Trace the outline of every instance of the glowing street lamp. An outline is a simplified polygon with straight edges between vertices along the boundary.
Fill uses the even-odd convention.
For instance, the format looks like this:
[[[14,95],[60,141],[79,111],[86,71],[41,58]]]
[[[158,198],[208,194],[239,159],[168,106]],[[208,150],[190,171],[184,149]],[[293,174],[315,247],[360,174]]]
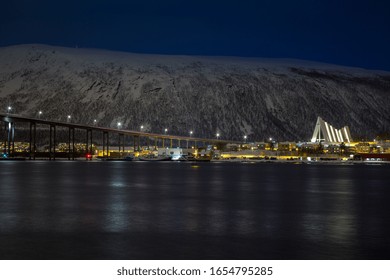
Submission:
[[[168,130],[166,127],[164,130],[165,135],[166,133],[167,135]]]
[[[122,124],[120,123],[122,122],[118,122],[117,125],[118,129],[120,129]]]
[[[7,108],[7,113],[10,113],[12,109],[11,105],[10,107],[9,105]]]
[[[191,138],[193,134],[193,131],[191,131],[189,132],[190,136]]]
[[[247,135],[244,135],[244,141],[246,144],[247,136]]]
[[[143,124],[142,126],[141,124],[140,129],[141,133],[144,128]]]
[[[41,117],[43,113],[44,112],[40,111],[38,113],[38,117],[41,118]]]
[[[217,139],[219,139],[220,135],[218,132],[216,135]]]
[[[71,118],[71,115],[68,115],[67,118],[67,122],[70,122]]]
[[[95,126],[97,124],[97,120],[95,118],[93,122],[94,124]]]

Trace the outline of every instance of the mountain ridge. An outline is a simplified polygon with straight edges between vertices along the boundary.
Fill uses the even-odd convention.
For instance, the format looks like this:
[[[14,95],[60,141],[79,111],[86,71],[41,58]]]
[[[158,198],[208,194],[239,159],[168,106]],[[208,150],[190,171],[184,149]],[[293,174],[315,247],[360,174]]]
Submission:
[[[91,49],[76,49],[43,45],[19,45],[0,48],[0,102],[5,107],[12,104],[16,113],[33,116],[41,109],[47,119],[62,120],[69,114],[75,122],[90,124],[96,118],[101,126],[115,127],[117,122],[123,123],[123,128],[137,129],[142,125],[149,131],[157,133],[167,127],[172,134],[186,135],[192,129],[198,136],[213,137],[218,132],[225,139],[239,139],[246,135],[252,140],[260,140],[272,137],[281,140],[309,140],[316,120],[320,116],[337,127],[350,125],[352,136],[374,136],[378,133],[389,130],[390,116],[390,72],[372,70],[297,60],[226,57],[181,56],[138,54]]]

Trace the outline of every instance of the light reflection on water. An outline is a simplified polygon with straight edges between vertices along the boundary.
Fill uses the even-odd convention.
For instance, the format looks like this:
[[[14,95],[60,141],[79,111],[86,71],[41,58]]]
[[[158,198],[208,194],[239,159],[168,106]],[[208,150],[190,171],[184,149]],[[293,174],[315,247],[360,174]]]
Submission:
[[[390,193],[387,183],[390,178],[388,166],[313,166],[278,164],[200,164],[194,169],[189,163],[174,163],[100,162],[0,162],[1,185],[0,190],[0,241],[12,244],[33,244],[23,248],[24,254],[37,258],[34,252],[40,248],[58,258],[77,258],[63,251],[59,253],[50,247],[72,246],[80,258],[180,258],[296,258],[300,259],[359,258],[386,258],[389,248],[389,203]],[[56,240],[62,238],[59,245],[54,245],[41,236],[47,235]],[[161,254],[156,256],[156,250],[160,250]],[[111,245],[122,249],[114,250]]]

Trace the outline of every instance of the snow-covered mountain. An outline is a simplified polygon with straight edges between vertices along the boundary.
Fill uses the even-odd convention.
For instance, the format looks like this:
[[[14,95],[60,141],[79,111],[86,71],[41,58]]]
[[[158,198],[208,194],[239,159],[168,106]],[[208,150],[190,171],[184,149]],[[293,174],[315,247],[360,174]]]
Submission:
[[[309,140],[318,115],[338,128],[348,124],[353,135],[372,137],[378,133],[390,129],[390,73],[295,60],[218,57],[174,56],[137,54],[85,49],[77,49],[38,45],[20,45],[0,48],[0,102],[3,113],[8,105],[13,105],[13,113],[36,117],[39,110],[43,111],[45,118],[65,121],[67,115],[71,115],[73,122],[91,124],[96,118],[99,125],[115,127],[117,122],[123,122],[123,128],[138,129],[142,125],[149,131],[157,133],[168,127],[170,134],[187,135],[191,129],[196,136],[213,137],[218,131],[225,139],[242,139],[243,135],[248,135],[250,139],[260,140],[271,137],[281,140]]]

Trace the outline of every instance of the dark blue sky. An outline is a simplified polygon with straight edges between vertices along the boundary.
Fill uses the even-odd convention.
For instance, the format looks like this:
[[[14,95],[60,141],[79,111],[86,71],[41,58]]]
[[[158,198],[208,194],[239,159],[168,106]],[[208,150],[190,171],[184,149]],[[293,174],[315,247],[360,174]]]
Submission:
[[[345,1],[341,0],[305,0],[233,1],[175,0],[155,1],[151,0],[135,1],[64,0],[56,1],[1,0],[0,19],[0,46],[28,43],[39,43],[73,47],[98,48],[145,53],[211,55],[296,58],[375,69],[390,70],[390,1],[366,0]]]

